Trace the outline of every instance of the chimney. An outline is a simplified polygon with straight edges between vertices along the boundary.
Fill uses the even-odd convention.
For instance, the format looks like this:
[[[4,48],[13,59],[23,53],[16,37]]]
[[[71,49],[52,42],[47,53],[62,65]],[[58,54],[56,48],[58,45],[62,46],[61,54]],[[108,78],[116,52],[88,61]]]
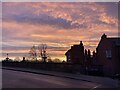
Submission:
[[[83,46],[82,40],[81,42],[80,40],[80,45]]]
[[[104,33],[101,37],[101,39],[107,38],[107,35]]]

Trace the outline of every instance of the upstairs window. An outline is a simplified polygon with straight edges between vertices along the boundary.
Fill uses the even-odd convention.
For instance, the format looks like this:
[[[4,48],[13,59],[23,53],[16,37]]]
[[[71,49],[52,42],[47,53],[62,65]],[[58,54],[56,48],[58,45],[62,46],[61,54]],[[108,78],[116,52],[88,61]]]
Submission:
[[[71,57],[69,53],[68,57],[68,61],[71,61]]]
[[[112,58],[112,54],[111,49],[107,49],[109,50],[106,50],[106,58]]]

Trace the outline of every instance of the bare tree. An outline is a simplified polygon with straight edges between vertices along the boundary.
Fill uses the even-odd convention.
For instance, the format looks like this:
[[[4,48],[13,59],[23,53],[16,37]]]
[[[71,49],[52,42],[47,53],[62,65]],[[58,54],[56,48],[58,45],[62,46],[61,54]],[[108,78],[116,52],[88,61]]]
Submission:
[[[39,55],[42,59],[44,63],[48,60],[47,59],[48,56],[46,52],[47,46],[46,44],[43,44],[38,47],[39,53]]]
[[[37,55],[36,48],[33,44],[33,46],[30,50],[29,52],[30,58],[30,60],[37,60]]]

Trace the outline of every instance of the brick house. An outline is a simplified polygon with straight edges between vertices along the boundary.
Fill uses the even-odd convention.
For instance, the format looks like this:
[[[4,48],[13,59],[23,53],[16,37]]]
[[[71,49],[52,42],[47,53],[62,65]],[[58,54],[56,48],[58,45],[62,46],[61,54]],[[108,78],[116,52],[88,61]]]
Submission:
[[[97,54],[97,58],[99,65],[102,65],[104,75],[111,76],[118,74],[120,74],[120,38],[116,37],[118,38],[108,38],[107,35],[103,34],[99,43],[96,49]]]
[[[83,64],[84,62],[85,57],[84,56],[84,47],[82,41],[80,41],[80,44],[71,46],[71,50],[70,48],[65,54],[67,59],[67,62],[72,63]]]

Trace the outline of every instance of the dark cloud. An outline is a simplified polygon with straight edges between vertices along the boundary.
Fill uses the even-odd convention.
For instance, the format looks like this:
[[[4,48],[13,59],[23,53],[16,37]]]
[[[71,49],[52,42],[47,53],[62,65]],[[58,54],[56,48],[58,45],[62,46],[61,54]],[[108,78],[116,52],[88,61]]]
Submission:
[[[28,57],[28,53],[8,53],[10,55],[8,56],[14,58],[19,57],[23,57],[27,55]],[[7,53],[2,53],[2,57],[5,58],[6,58],[6,55]]]
[[[72,25],[70,24],[73,22],[69,21],[65,20],[67,19],[59,18],[55,18],[52,16],[51,16],[44,14],[40,14],[38,17],[36,14],[36,16],[32,14],[28,16],[28,14],[27,16],[25,12],[24,14],[18,15],[13,15],[10,17],[9,15],[9,18],[3,18],[3,21],[11,21],[11,20],[15,21],[19,23],[26,23],[32,25],[36,25],[34,24],[40,25],[38,24],[43,25],[49,25],[54,27],[67,29],[80,28],[78,27],[84,28],[85,25],[81,24],[80,26],[78,23],[76,23]]]
[[[118,18],[118,2],[98,2],[100,3],[96,3],[98,4],[106,7],[106,12],[110,15],[116,18]]]
[[[12,50],[28,50],[32,47],[20,47],[14,46],[10,46],[6,45],[8,46],[3,46],[2,48],[3,52],[5,50],[9,50],[7,51]]]
[[[24,46],[20,47],[16,46],[12,46],[7,45],[5,46],[2,47],[3,52],[5,50],[9,50],[7,51],[11,50],[9,51],[14,50],[30,50],[30,48],[34,45],[28,46]],[[67,49],[69,47],[61,47],[63,46],[59,47],[58,47],[47,45],[47,49],[48,49],[52,51],[63,51]],[[43,44],[39,44],[40,48],[42,45]],[[37,50],[38,48],[38,46],[34,46],[36,47]]]

